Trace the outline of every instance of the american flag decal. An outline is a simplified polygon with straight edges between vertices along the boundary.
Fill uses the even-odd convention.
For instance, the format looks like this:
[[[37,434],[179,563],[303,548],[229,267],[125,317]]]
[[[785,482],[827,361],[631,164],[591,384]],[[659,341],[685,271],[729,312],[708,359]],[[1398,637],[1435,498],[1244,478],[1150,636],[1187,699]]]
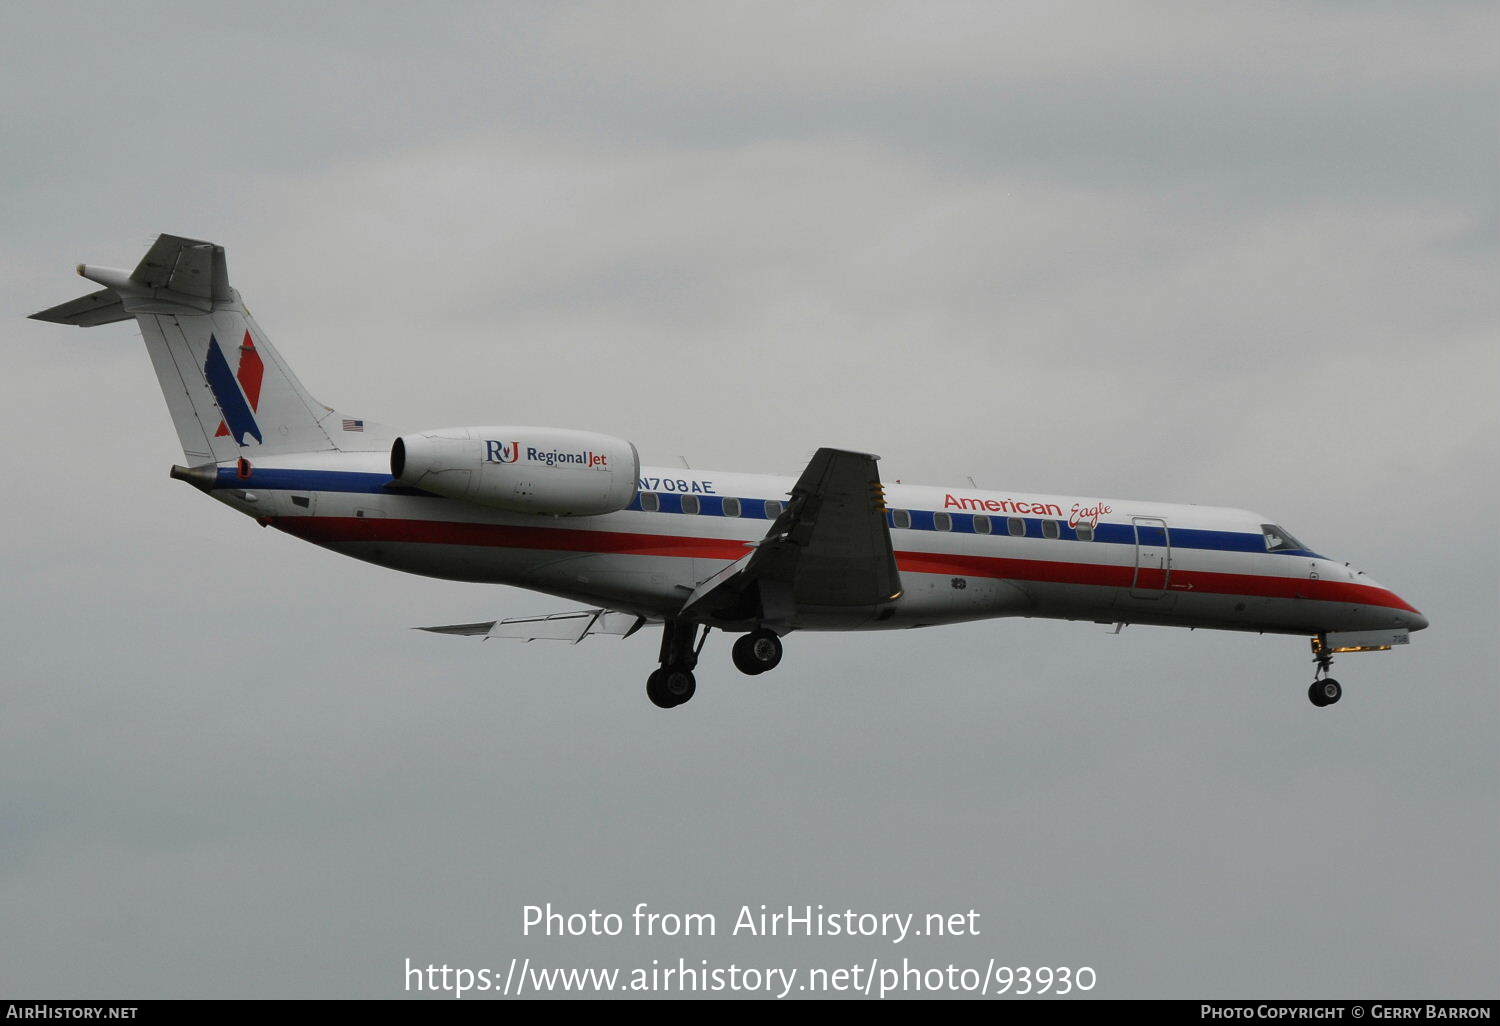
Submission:
[[[362,432],[364,429],[364,422],[360,419],[352,419],[344,418],[342,421],[342,429],[346,432]]]

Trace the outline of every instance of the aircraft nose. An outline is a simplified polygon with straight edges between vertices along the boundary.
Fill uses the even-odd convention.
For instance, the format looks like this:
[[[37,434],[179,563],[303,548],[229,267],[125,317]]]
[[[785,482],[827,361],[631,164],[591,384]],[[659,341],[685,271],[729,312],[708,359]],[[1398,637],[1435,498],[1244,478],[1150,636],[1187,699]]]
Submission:
[[[1413,605],[1397,593],[1372,579],[1363,571],[1357,569],[1347,564],[1343,564],[1353,575],[1353,580],[1377,590],[1381,595],[1376,608],[1372,610],[1381,621],[1380,628],[1397,627],[1410,631],[1419,631],[1429,627],[1429,620]]]

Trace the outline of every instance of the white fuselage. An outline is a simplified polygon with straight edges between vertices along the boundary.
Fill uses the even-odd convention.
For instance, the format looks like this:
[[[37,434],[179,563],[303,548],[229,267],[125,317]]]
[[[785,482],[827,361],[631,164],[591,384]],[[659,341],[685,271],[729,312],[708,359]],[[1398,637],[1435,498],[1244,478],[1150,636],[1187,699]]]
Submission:
[[[322,404],[303,386],[231,285],[223,246],[162,233],[132,271],[86,264],[77,270],[103,288],[31,315],[49,323],[89,327],[136,320],[186,459],[172,474],[269,526],[355,558],[431,577],[517,586],[585,603],[588,610],[426,628],[444,634],[580,640],[591,633],[633,635],[649,621],[661,624],[660,667],[647,679],[647,696],[660,708],[675,708],[693,697],[698,654],[711,628],[740,633],[729,654],[740,671],[753,676],[780,665],[783,635],[791,631],[910,628],[1012,616],[1154,624],[1310,635],[1318,672],[1307,696],[1319,708],[1338,702],[1342,688],[1326,675],[1335,652],[1386,650],[1428,624],[1415,608],[1356,569],[1309,550],[1281,527],[1245,510],[1106,499],[882,484],[873,454],[820,446],[796,478],[641,466],[636,445],[623,438],[575,429],[517,426],[451,427],[406,434]]]
[[[793,629],[834,630],[905,628],[1017,615],[1077,620],[1159,624],[1299,634],[1389,628],[1421,629],[1427,621],[1401,598],[1351,566],[1297,547],[1271,552],[1262,517],[1244,510],[1121,500],[886,484],[886,499],[902,589],[900,597],[875,609],[823,610],[797,618]],[[795,482],[786,477],[643,466],[639,493],[628,509],[600,516],[568,517],[510,513],[394,485],[384,454],[327,452],[261,458],[243,478],[232,464],[221,464],[211,494],[242,512],[310,542],[381,565],[438,578],[512,585],[660,620],[674,614],[697,585],[744,555],[764,537],[777,509]]]

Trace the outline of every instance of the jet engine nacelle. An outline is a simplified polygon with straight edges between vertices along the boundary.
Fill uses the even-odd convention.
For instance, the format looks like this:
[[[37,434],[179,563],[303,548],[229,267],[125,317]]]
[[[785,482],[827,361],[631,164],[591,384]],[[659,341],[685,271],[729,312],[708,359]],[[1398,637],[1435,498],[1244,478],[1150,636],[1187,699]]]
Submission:
[[[396,482],[447,497],[514,512],[578,516],[599,515],[621,510],[633,502],[639,478],[639,458],[634,445],[625,440],[595,433],[565,429],[506,426],[438,429],[399,437],[393,444],[390,469]]]

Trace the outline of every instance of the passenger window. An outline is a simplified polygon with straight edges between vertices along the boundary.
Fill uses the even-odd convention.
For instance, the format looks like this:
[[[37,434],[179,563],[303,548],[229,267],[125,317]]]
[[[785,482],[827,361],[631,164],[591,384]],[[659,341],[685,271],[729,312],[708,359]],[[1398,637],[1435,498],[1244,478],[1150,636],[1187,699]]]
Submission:
[[[1053,520],[1044,520],[1042,523],[1044,537],[1051,539],[1058,539],[1060,536],[1060,522]]]
[[[991,533],[992,527],[990,519],[987,515],[974,515],[973,522],[974,533],[982,535],[987,535]]]
[[[646,512],[657,512],[660,507],[659,496],[653,492],[641,492],[640,497],[641,509]]]
[[[1026,524],[1023,518],[1008,518],[1008,530],[1010,535],[1015,536],[1024,536],[1026,533]]]
[[[767,519],[774,520],[780,516],[782,511],[782,503],[777,500],[766,500],[764,504]]]
[[[700,501],[698,496],[690,494],[686,494],[681,497],[682,512],[685,514],[694,515],[700,513]]]
[[[892,516],[893,526],[899,529],[909,529],[911,525],[911,515],[909,511],[904,509],[892,510]]]
[[[934,515],[934,525],[936,530],[946,532],[952,530],[952,521],[951,514],[944,512],[936,512]]]
[[[1092,541],[1094,537],[1094,529],[1091,525],[1080,524],[1075,529],[1078,540],[1083,541]]]
[[[739,498],[729,497],[723,498],[723,514],[727,517],[739,517],[741,514],[741,507]]]

